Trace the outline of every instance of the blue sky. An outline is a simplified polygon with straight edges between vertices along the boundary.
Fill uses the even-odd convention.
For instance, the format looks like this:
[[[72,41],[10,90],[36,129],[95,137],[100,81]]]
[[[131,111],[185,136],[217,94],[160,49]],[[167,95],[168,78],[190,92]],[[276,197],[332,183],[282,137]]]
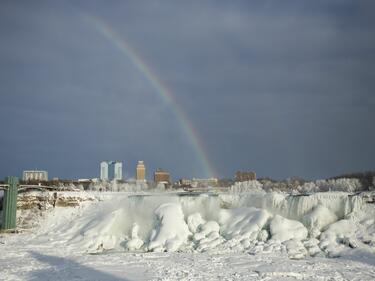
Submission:
[[[123,160],[125,176],[132,178],[137,160],[145,160],[149,179],[153,170],[160,167],[171,171],[173,178],[206,176],[172,109],[160,97],[146,78],[116,46],[101,34],[87,19],[88,14],[102,20],[132,45],[170,90],[198,133],[207,154],[219,177],[232,177],[236,170],[255,170],[259,176],[278,178],[297,176],[309,178],[322,178],[352,171],[375,170],[375,152],[375,36],[375,5],[373,1],[96,1],[37,1],[0,1],[0,146],[0,177],[21,174],[24,169],[47,169],[51,177],[68,178],[98,177],[100,160]]]

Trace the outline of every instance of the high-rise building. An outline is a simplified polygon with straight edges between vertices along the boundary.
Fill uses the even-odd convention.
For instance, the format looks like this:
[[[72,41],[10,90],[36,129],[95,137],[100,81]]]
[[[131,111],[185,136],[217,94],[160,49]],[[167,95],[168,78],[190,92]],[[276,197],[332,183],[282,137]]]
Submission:
[[[47,171],[33,170],[29,170],[27,171],[23,171],[23,180],[26,181],[48,181],[48,173]]]
[[[118,180],[122,180],[123,179],[122,172],[122,162],[115,162],[114,167],[114,179]]]
[[[154,173],[154,182],[157,183],[163,182],[166,183],[170,183],[170,173],[161,169],[157,169]]]
[[[114,161],[102,161],[100,164],[100,179],[103,180],[122,180],[122,162]]]
[[[100,179],[103,180],[108,180],[108,162],[104,161],[103,160],[100,164]]]
[[[144,161],[138,161],[136,168],[136,180],[141,181],[145,181],[145,168]]]

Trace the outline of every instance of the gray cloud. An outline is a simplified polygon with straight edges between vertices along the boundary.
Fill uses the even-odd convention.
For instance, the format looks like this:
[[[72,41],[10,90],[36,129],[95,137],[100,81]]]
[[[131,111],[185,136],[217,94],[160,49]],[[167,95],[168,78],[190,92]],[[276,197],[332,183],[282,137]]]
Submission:
[[[0,137],[0,151],[3,159],[0,169],[0,175],[19,174],[24,169],[36,167],[48,169],[52,175],[63,177],[96,177],[98,162],[103,159],[124,159],[127,175],[132,176],[136,160],[143,158],[151,170],[160,166],[171,170],[174,176],[203,176],[200,166],[171,108],[165,104],[142,74],[134,67],[128,58],[83,18],[88,14],[108,23],[135,48],[168,86],[195,126],[220,176],[230,176],[238,169],[253,169],[261,175],[281,178],[297,175],[313,178],[328,176],[349,171],[373,169],[375,150],[373,145],[375,138],[372,122],[375,118],[375,76],[374,6],[371,1],[297,1],[187,1],[178,3],[174,1],[79,1],[61,2],[39,1],[2,1],[0,12],[0,126],[8,132]]]

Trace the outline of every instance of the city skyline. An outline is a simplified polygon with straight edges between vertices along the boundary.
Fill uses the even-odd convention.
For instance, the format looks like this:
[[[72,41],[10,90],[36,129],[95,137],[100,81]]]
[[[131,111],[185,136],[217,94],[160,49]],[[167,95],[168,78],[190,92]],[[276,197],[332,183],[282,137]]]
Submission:
[[[242,1],[189,1],[182,3],[171,1],[114,1],[109,3],[98,1],[12,1],[2,0],[0,12],[0,126],[4,132],[0,138],[0,176],[21,175],[22,171],[36,167],[62,178],[91,178],[97,174],[97,164],[103,159],[127,159],[131,164],[142,158],[151,172],[163,166],[176,178],[208,177],[231,178],[237,170],[255,170],[258,176],[282,179],[297,176],[309,179],[317,179],[351,172],[373,170],[375,166],[375,133],[372,122],[375,118],[374,36],[375,20],[372,13],[375,4],[370,1],[316,1],[312,3],[293,1]],[[134,173],[125,169],[126,178]]]

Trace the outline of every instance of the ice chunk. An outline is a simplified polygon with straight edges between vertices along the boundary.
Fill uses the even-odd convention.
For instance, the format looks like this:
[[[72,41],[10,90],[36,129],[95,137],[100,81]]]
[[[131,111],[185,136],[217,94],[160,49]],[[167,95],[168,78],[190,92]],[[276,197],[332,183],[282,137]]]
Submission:
[[[320,233],[321,230],[328,225],[333,223],[337,221],[338,219],[336,215],[330,210],[326,207],[322,205],[317,205],[312,211],[307,214],[302,218],[302,222],[306,227],[310,233],[310,237],[317,237]]]
[[[349,220],[341,220],[331,225],[320,235],[320,241],[321,241],[319,245],[321,249],[325,250],[325,251],[329,257],[337,257],[341,255],[341,251],[345,249],[344,244],[349,246],[356,247],[357,244],[355,238],[355,233],[356,227],[353,221]]]
[[[194,239],[197,243],[197,251],[205,251],[216,247],[224,242],[224,239],[220,236],[219,232],[220,228],[219,224],[215,221],[210,221],[201,225],[199,228],[199,232],[198,232],[194,235]]]
[[[126,248],[131,251],[133,250],[137,250],[139,249],[143,246],[144,242],[144,241],[139,238],[138,235],[139,228],[138,224],[134,223],[133,224],[131,236],[131,240],[129,240],[126,244]]]
[[[187,225],[184,220],[184,215],[181,208],[181,205],[177,203],[167,203],[163,204],[155,210],[155,215],[158,223],[157,223],[155,231],[156,231],[155,236],[149,244],[148,247],[149,250],[164,249],[168,251],[176,251],[183,243],[187,242],[188,237],[191,233]]]
[[[199,226],[205,223],[205,221],[202,217],[200,213],[195,213],[187,217],[187,222],[189,229],[192,233],[196,233]]]
[[[294,259],[302,259],[306,256],[307,252],[304,246],[301,242],[301,241],[294,239],[292,239],[285,242],[284,243],[284,244],[286,247],[289,258]]]
[[[257,238],[259,241],[263,241],[263,242],[267,241],[267,240],[269,237],[269,232],[268,234],[267,230],[264,229],[260,231]]]
[[[271,216],[266,210],[262,210],[254,208],[237,208],[235,209],[225,210],[221,210],[219,220],[220,225],[221,223],[221,233],[225,238],[230,239],[236,238],[240,240],[245,238],[249,238],[252,240],[256,240],[259,233],[266,224]]]
[[[276,240],[281,242],[289,240],[295,238],[293,239],[301,240],[306,238],[308,233],[307,229],[305,228],[303,224],[297,221],[289,220],[278,215],[277,215],[271,220],[270,225],[270,231],[272,236],[272,240]]]

